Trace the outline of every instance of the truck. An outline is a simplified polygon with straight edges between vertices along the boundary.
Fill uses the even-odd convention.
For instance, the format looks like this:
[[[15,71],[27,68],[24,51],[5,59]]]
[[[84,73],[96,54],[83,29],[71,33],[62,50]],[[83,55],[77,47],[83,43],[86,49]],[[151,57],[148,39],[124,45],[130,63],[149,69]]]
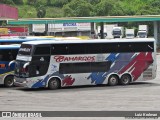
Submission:
[[[127,39],[130,39],[134,38],[134,33],[135,35],[134,30],[135,29],[126,29],[125,31],[125,35]]]
[[[104,26],[104,38],[112,39],[113,37],[112,33],[113,29],[113,27],[116,27],[118,25],[116,24],[107,24],[105,25]],[[101,34],[100,33],[100,26],[98,26],[98,37],[99,39]]]
[[[124,34],[123,35],[124,30],[123,32],[123,27],[117,26],[119,27],[113,27],[113,31],[112,32],[113,38],[122,38]]]
[[[148,26],[146,25],[139,25],[138,30],[137,37],[140,38],[147,38],[148,34]]]

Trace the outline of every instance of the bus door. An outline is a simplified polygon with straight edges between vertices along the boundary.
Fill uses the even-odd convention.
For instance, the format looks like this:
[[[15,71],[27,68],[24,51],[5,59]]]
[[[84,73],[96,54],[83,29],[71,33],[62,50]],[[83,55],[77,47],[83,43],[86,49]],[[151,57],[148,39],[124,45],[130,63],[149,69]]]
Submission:
[[[29,75],[31,77],[42,76],[46,74],[48,70],[50,59],[50,45],[45,45],[41,46],[36,46],[34,51],[33,54],[32,60],[29,66],[28,65]]]

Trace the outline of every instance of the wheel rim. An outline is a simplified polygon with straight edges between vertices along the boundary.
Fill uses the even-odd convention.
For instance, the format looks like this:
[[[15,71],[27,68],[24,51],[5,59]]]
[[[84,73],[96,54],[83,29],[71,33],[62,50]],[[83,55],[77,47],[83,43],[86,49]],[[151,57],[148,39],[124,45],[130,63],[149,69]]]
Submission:
[[[57,80],[53,80],[52,82],[51,80],[51,84],[53,88],[57,88],[58,87],[58,83]]]
[[[128,76],[124,76],[122,80],[123,83],[126,84],[129,82],[129,77]]]
[[[13,80],[11,79],[7,79],[6,82],[8,86],[12,86],[13,84]]]
[[[117,83],[117,79],[115,77],[111,77],[110,80],[111,85],[112,84],[116,84]]]

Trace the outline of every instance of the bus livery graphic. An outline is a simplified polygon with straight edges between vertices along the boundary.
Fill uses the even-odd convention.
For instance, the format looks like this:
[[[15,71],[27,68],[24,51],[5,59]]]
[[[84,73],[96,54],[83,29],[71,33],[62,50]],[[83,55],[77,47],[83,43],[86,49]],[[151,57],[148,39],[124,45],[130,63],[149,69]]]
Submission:
[[[118,73],[121,74],[125,72],[127,72],[132,73],[130,74],[134,77],[133,78],[134,81],[138,79],[138,78],[142,73],[143,72],[153,63],[152,53],[151,52],[148,52],[144,53],[140,53],[126,66]],[[148,61],[146,62],[142,61],[142,59],[144,59]]]

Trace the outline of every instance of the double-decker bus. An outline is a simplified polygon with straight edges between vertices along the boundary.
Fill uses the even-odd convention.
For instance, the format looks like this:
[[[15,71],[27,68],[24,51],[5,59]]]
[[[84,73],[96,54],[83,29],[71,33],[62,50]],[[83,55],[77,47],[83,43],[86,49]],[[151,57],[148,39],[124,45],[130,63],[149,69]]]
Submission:
[[[30,88],[34,88],[47,87],[50,89],[56,89],[62,87],[68,86],[87,85],[92,85],[107,84],[113,86],[119,84],[123,85],[127,85],[132,82],[136,81],[149,80],[156,78],[156,53],[155,40],[151,38],[137,38],[132,40],[124,39],[108,39],[100,40],[102,39],[94,40],[84,40],[86,41],[78,40],[66,40],[44,41],[40,41],[24,42],[21,46],[17,55],[15,65],[15,85],[22,86]]]
[[[10,87],[13,86],[13,82],[14,78],[13,73],[14,68],[14,64],[11,64],[11,66],[8,66],[10,61],[15,60],[16,58],[17,52],[18,54],[18,50],[20,46],[21,45],[11,45],[14,44],[21,44],[23,42],[28,41],[32,41],[49,40],[54,40],[54,38],[49,38],[33,37],[1,37],[0,40],[0,84],[4,84],[6,87]]]
[[[10,87],[13,86],[13,78],[14,76],[13,77],[14,71],[14,64],[13,64],[10,66],[8,66],[9,62],[16,59],[16,56],[20,47],[20,44],[11,44],[9,45],[0,45],[0,84],[2,84],[6,86],[6,87]]]

